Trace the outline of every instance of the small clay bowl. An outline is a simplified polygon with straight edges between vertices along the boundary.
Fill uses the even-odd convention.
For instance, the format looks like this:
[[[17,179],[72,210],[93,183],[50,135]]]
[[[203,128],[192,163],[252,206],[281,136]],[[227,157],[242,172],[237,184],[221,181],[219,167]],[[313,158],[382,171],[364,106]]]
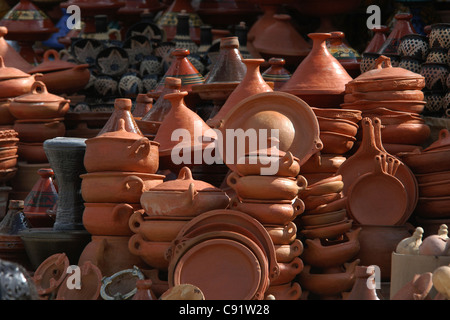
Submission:
[[[314,215],[327,213],[342,210],[342,209],[346,208],[347,201],[347,197],[345,196],[342,198],[334,201],[317,207],[317,208],[305,212],[305,215]]]
[[[337,211],[320,214],[314,215],[303,215],[300,217],[300,221],[302,226],[316,226],[334,223],[344,220],[347,216],[346,211],[346,209],[342,209]]]
[[[316,195],[318,196],[313,195],[303,198],[303,201],[305,205],[305,211],[314,209],[319,206],[332,202],[341,198],[342,198],[342,194],[340,193],[328,193],[330,194]]]
[[[344,154],[350,150],[353,146],[357,139],[353,136],[334,132],[326,131],[320,131],[320,138],[323,143],[323,149],[320,151],[325,154]]]
[[[5,170],[10,169],[16,166],[17,164],[18,155],[12,155],[14,156],[3,157],[5,158],[0,158],[0,170]]]
[[[326,131],[344,134],[346,135],[355,136],[357,133],[359,126],[354,122],[349,120],[343,119],[338,119],[328,118],[317,116],[318,121],[320,130],[322,131]]]
[[[419,193],[420,197],[445,197],[450,196],[450,180],[443,180],[439,181],[420,184],[420,182],[418,186],[419,188]]]
[[[416,179],[419,184],[425,184],[435,182],[439,182],[445,180],[450,180],[450,171],[446,171],[444,172],[440,172],[424,174],[415,174]]]
[[[431,173],[445,171],[450,171],[450,149],[445,149],[441,150],[434,150],[425,152],[415,151],[414,152],[398,154],[402,161],[416,174]]]
[[[344,220],[343,222],[326,226],[321,226],[314,228],[301,230],[300,233],[304,236],[309,239],[320,238],[334,238],[348,231],[352,226],[353,220]]]
[[[18,142],[18,152],[19,158],[28,162],[29,163],[48,163],[48,160],[42,142],[38,143],[32,143]]]

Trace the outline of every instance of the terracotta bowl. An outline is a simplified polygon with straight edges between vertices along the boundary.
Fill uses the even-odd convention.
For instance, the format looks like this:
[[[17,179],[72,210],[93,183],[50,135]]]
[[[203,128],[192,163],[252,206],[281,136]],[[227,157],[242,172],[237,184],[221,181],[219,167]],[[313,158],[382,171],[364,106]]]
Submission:
[[[62,118],[54,118],[56,119],[28,120],[19,120],[15,121],[14,126],[14,130],[18,132],[18,136],[21,142],[42,142],[48,139],[65,136],[65,125]]]
[[[191,218],[188,217],[184,218],[173,218],[164,216],[160,217],[151,216],[153,217],[146,216],[139,212],[134,212],[131,216],[129,220],[129,227],[133,233],[139,234],[144,240],[158,242],[169,242],[175,239],[178,233],[186,224]]]
[[[415,210],[415,214],[422,218],[439,219],[443,219],[450,218],[450,196],[443,197],[419,197],[417,205]]]
[[[312,109],[316,116],[317,116],[334,119],[342,119],[351,121],[355,123],[356,125],[362,118],[362,111],[359,110],[330,108],[316,108],[312,107]]]
[[[343,190],[344,184],[342,180],[342,175],[334,175],[327,178],[321,180],[309,185],[306,189],[299,192],[299,196],[303,199],[307,199],[307,197],[316,196],[320,196],[329,194],[334,193],[339,193]]]
[[[136,122],[139,128],[145,136],[146,135],[156,135],[157,132],[161,124],[161,122],[151,121],[139,120],[135,119]]]
[[[320,151],[325,154],[344,154],[350,150],[353,146],[357,139],[353,136],[327,131],[320,131],[320,138],[323,143],[323,149]]]
[[[148,241],[144,240],[142,236],[137,233],[130,238],[128,246],[130,252],[135,255],[140,256],[145,263],[149,266],[161,270],[168,270],[169,262],[166,258],[166,253],[167,249],[171,246],[171,242],[158,242]]]
[[[353,220],[345,220],[341,222],[333,224],[325,225],[324,226],[320,225],[314,228],[303,229],[299,232],[304,236],[309,239],[322,238],[322,239],[327,238],[334,238],[339,236],[350,230],[352,226]]]
[[[16,166],[17,164],[18,155],[12,155],[14,156],[9,156],[1,158],[0,159],[0,170],[5,170],[10,169]]]
[[[446,180],[450,180],[450,171],[447,171],[443,172],[439,172],[423,174],[415,174],[416,179],[419,184],[424,184],[436,182],[440,182]]]
[[[82,178],[81,191],[83,198],[85,202],[96,203],[102,202],[113,203],[140,203],[140,198],[142,193],[162,183],[165,176],[156,174],[148,174],[136,172],[100,172],[84,174],[80,176]]]
[[[347,216],[346,209],[342,209],[337,211],[320,214],[312,215],[305,214],[300,217],[300,221],[302,226],[315,226],[327,224],[334,223],[344,220]]]
[[[432,173],[444,171],[450,171],[450,149],[445,149],[441,150],[437,150],[424,152],[415,152],[405,153],[399,154],[402,160],[415,174]]]
[[[28,162],[29,163],[47,163],[48,161],[42,142],[36,143],[31,143],[19,142],[18,145],[18,152],[19,158]]]
[[[321,131],[326,131],[339,133],[351,136],[356,136],[359,126],[355,122],[345,119],[340,119],[328,118],[317,116],[318,121],[319,125]]]
[[[450,196],[450,180],[443,180],[439,181],[419,184],[418,186],[419,188],[419,193],[420,197],[445,197]]]
[[[312,184],[320,181],[333,175],[336,172],[331,173],[325,172],[324,173],[320,172],[315,172],[311,173],[304,173],[303,176],[307,179],[308,183],[310,183]]]
[[[345,196],[340,199],[334,201],[317,207],[304,213],[307,215],[314,215],[323,214],[336,211],[339,211],[345,208],[346,208],[347,202],[347,197]]]
[[[394,155],[398,155],[402,153],[409,153],[414,151],[415,150],[422,150],[422,147],[417,145],[399,144],[395,144],[383,143],[384,148],[389,154]]]
[[[383,143],[407,144],[412,145],[420,145],[426,142],[430,135],[431,131],[430,127],[424,123],[408,123],[384,125],[382,121],[383,126],[381,130],[382,139]]]
[[[97,235],[111,235],[124,236],[133,234],[128,225],[129,218],[135,211],[141,208],[139,203],[137,204],[115,203],[84,203],[85,208],[82,217],[83,225],[89,233]]]
[[[334,173],[338,170],[340,166],[346,159],[346,157],[339,155],[317,154],[311,157],[301,168],[302,175],[310,173]],[[309,185],[311,184],[308,178]]]
[[[18,150],[18,147],[16,146],[12,146],[10,147],[4,147],[0,148],[0,158],[4,158],[16,155]]]

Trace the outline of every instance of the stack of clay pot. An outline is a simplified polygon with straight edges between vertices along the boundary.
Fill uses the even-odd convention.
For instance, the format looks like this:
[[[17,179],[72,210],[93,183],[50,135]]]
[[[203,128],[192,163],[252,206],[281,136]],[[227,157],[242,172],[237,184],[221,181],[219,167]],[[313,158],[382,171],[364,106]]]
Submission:
[[[65,126],[62,119],[69,109],[69,100],[59,96],[49,93],[44,83],[40,81],[33,82],[30,92],[14,98],[10,101],[10,111],[16,119],[14,129],[18,132],[20,141],[18,151],[20,160],[30,163],[48,163],[47,157],[44,151],[43,144],[45,140],[65,135]]]
[[[15,130],[11,129],[1,129],[0,132],[0,178],[1,184],[3,184],[12,178],[13,178],[17,171],[17,160],[18,156],[17,153],[18,147],[17,145],[19,141],[18,134]]]
[[[439,225],[444,223],[450,225],[450,213],[448,205],[450,200],[449,185],[450,187],[450,168],[449,164],[450,156],[450,135],[448,129],[441,129],[438,139],[421,151],[417,150],[407,153],[400,154],[401,158],[411,169],[414,173],[418,183],[419,199],[414,213],[416,221],[426,230],[427,234],[433,233],[437,230]]]
[[[375,62],[375,68],[364,73],[352,81],[347,82],[344,101],[340,106],[344,109],[354,109],[362,111],[362,116],[371,118],[378,117],[383,124],[382,137],[383,144],[387,151],[393,154],[404,151],[411,151],[426,142],[430,134],[430,129],[421,117],[425,105],[423,89],[425,85],[425,79],[421,75],[399,67],[392,67],[390,58],[382,55]]]
[[[140,203],[143,209],[133,213],[129,219],[129,227],[133,233],[128,243],[129,250],[132,254],[141,258],[149,268],[167,272],[170,260],[166,253],[182,228],[195,217],[207,211],[227,208],[230,200],[226,193],[206,182],[193,179],[191,170],[187,167],[182,167],[176,180],[169,180],[142,193],[140,197]]]
[[[305,264],[305,268],[298,278],[305,293],[304,299],[342,299],[341,294],[350,290],[353,286],[355,266],[360,262],[354,259],[360,248],[358,237],[360,230],[351,231],[353,221],[348,219],[346,211],[346,199],[342,194],[344,184],[340,175],[334,175],[308,186],[305,190],[301,191],[299,195],[305,205],[305,211],[303,215],[295,220],[299,232],[299,236],[304,239],[305,248],[301,257]]]
[[[131,114],[131,107],[132,103],[130,99],[115,99],[115,110],[103,130],[98,136],[86,140],[86,151],[84,159],[84,163],[87,173],[82,175],[81,193],[84,201],[83,225],[92,236],[92,240],[84,249],[79,260],[80,265],[89,260],[100,268],[103,276],[109,276],[121,270],[144,265],[143,261],[128,250],[128,242],[132,233],[128,225],[129,218],[137,210],[141,209],[140,198],[143,192],[163,182],[164,176],[157,174],[159,157],[159,145],[145,137],[141,134]]]
[[[303,253],[303,243],[296,238],[297,230],[294,219],[304,212],[304,203],[296,195],[307,187],[307,180],[299,174],[300,169],[299,160],[289,152],[284,152],[273,146],[267,149],[250,152],[245,156],[245,161],[239,162],[235,165],[235,170],[230,173],[227,178],[227,183],[236,192],[231,208],[242,212],[254,218],[262,224],[271,237],[275,248],[276,260],[280,268],[280,273],[278,277],[270,281],[270,285],[266,292],[266,296],[272,295],[278,300],[298,300],[301,295],[301,288],[295,279],[303,269],[303,263],[299,256]],[[277,165],[276,172],[263,172],[269,168],[266,159]]]

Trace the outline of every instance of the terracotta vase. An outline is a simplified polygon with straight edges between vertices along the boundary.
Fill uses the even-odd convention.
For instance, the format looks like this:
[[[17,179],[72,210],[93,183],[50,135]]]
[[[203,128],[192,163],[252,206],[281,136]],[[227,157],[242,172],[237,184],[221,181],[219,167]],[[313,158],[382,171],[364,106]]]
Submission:
[[[58,193],[53,181],[54,172],[51,168],[45,168],[37,170],[40,177],[24,201],[24,213],[32,227],[53,227],[54,219],[49,215],[49,211],[55,206],[58,198]]]
[[[327,47],[331,54],[339,61],[349,74],[353,78],[357,77],[360,73],[360,67],[361,57],[359,53],[347,43],[344,32],[339,31],[331,32],[331,36],[327,42]]]
[[[364,53],[378,53],[382,46],[385,42],[387,37],[387,35],[390,31],[388,27],[384,25],[380,25],[382,26],[372,28],[371,31],[373,32],[373,36],[372,38],[364,50]]]
[[[86,172],[83,163],[86,148],[85,139],[80,138],[58,137],[44,141],[44,150],[49,162],[58,182],[58,194],[56,215],[55,222],[53,226],[53,230],[71,230],[84,229],[82,222],[82,216],[84,208],[83,201],[81,194],[81,180],[80,175]]]
[[[25,60],[31,64],[38,63],[39,59],[37,55],[32,47],[35,41],[43,41],[48,39],[52,33],[59,31],[54,25],[51,19],[41,10],[29,0],[21,0],[0,20],[0,25],[8,28],[8,34],[4,36],[8,40],[17,40],[20,46],[20,54]]]
[[[152,285],[153,283],[151,279],[145,279],[141,280],[137,280],[136,283],[136,288],[137,290],[132,299],[133,300],[157,300],[157,298],[155,294],[152,289]]]
[[[141,259],[141,258],[130,253],[128,247],[129,236],[97,236],[93,235],[91,241],[86,245],[81,254],[78,261],[78,265],[83,265],[86,261],[90,261],[99,268],[103,276],[107,277],[125,269],[132,269],[134,265],[145,270],[146,264]]]
[[[243,61],[247,68],[246,75],[239,84],[230,95],[226,101],[217,114],[212,117],[213,118],[208,119],[207,124],[213,127],[219,127],[221,124],[221,120],[223,120],[229,111],[240,101],[250,96],[254,95],[258,93],[267,92],[272,92],[273,90],[265,81],[262,76],[260,72],[260,65],[265,61],[262,59],[245,59],[241,61]]]
[[[343,101],[343,96],[345,89],[345,85],[353,79],[347,72],[337,59],[333,57],[326,47],[326,40],[331,37],[331,33],[311,33],[307,35],[313,40],[313,45],[312,49],[306,58],[300,64],[292,75],[291,79],[286,82],[280,90],[298,96],[311,106],[321,108],[327,107],[330,108],[338,107]]]
[[[373,276],[375,272],[375,269],[367,266],[356,266],[355,271],[355,282],[350,293],[346,296],[345,300],[380,300],[377,295],[375,287],[375,279],[369,279],[369,277]],[[371,284],[371,286],[368,285]]]
[[[284,67],[286,62],[284,58],[275,58],[273,57],[268,60],[270,67],[263,72],[262,75],[263,79],[267,82],[274,82],[274,91],[280,90],[280,88],[291,78],[291,73]]]
[[[256,35],[252,43],[253,46],[264,59],[269,59],[272,57],[280,57],[285,59],[288,68],[294,70],[299,64],[309,53],[311,49],[309,44],[297,30],[293,27],[291,20],[291,16],[284,14],[274,14],[275,21],[262,32]]]
[[[180,92],[182,82],[180,78],[172,77],[166,77],[164,81],[164,87],[161,92],[158,96],[151,94],[153,93],[148,93],[149,96],[153,97],[155,101],[152,108],[142,117],[141,121],[162,122],[167,114],[168,114],[171,108],[171,102],[163,98],[166,94]]]
[[[396,55],[399,53],[397,52],[400,42],[400,40],[404,35],[416,33],[413,26],[411,22],[413,15],[408,13],[399,13],[395,15],[396,21],[394,27],[387,38],[385,42],[378,51],[379,54],[388,55]]]
[[[178,152],[187,148],[187,152],[193,153],[199,150],[203,150],[210,142],[203,141],[214,141],[216,137],[216,133],[201,119],[201,117],[187,107],[184,102],[184,98],[189,94],[185,91],[179,93],[173,93],[165,95],[165,99],[169,100],[172,105],[171,109],[160,126],[154,140],[160,144],[160,168],[165,167],[179,168],[175,170],[177,171],[186,164],[182,163],[174,166],[170,156],[173,149],[177,148]],[[181,139],[181,141],[172,141],[171,137],[174,130],[183,129],[190,133],[189,139]],[[192,158],[190,164],[194,163]]]
[[[125,126],[125,130],[128,132],[138,134],[143,136],[131,112],[132,103],[131,99],[115,99],[114,104],[114,110],[105,124],[98,134],[97,137],[107,132],[114,132],[120,130],[120,119],[123,119]]]

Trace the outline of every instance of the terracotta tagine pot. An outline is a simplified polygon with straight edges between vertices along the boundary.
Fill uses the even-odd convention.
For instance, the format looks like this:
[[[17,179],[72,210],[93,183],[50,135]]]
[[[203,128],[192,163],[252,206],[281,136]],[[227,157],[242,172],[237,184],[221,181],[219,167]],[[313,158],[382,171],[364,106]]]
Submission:
[[[285,14],[274,14],[275,22],[267,27],[264,31],[259,34],[257,34],[252,42],[253,47],[257,50],[262,57],[267,60],[273,57],[279,57],[285,59],[287,67],[290,69],[295,69],[299,64],[309,53],[311,49],[310,46],[302,36],[297,31],[292,24],[290,15]]]
[[[345,34],[340,31],[331,32],[331,36],[327,42],[327,47],[331,54],[339,61],[353,79],[354,78],[361,74],[360,67],[361,57],[359,53],[353,48],[346,43]]]
[[[8,34],[4,35],[7,40],[17,40],[20,47],[19,53],[25,60],[31,64],[39,62],[37,55],[32,47],[35,42],[47,40],[52,34],[58,31],[52,21],[48,16],[29,0],[21,0],[0,20],[0,25],[8,28]]]
[[[43,58],[43,62],[37,66],[28,71],[29,74],[33,74],[38,73],[42,74],[37,77],[37,80],[42,81],[46,86],[49,92],[56,94],[72,94],[77,92],[82,89],[88,84],[90,77],[89,64],[77,64],[59,59],[59,54],[56,50],[50,49],[45,52]]]
[[[86,153],[84,159],[84,166],[88,172],[111,171],[123,171],[148,173],[153,174],[158,170],[159,162],[159,144],[137,133],[129,132],[125,130],[125,123],[124,119],[119,119],[119,130],[112,132],[106,132],[93,138],[86,140]]]
[[[162,183],[165,176],[157,174],[152,174],[137,172],[131,172],[110,171],[106,172],[93,172],[80,175],[82,180],[81,187],[81,194],[84,200],[85,201],[91,203],[122,203],[139,203],[142,193],[149,190],[157,185]]]
[[[326,107],[330,108],[337,107],[343,102],[343,96],[345,89],[345,85],[353,79],[347,72],[337,59],[333,57],[326,47],[326,41],[331,37],[331,33],[311,33],[308,35],[313,41],[313,46],[307,57],[301,62],[292,75],[290,80],[286,82],[280,90],[298,96],[311,106],[321,108]]]
[[[15,120],[13,128],[18,134],[20,141],[27,142],[40,142],[60,136],[64,136],[66,131],[65,125],[63,121],[65,118],[55,118],[51,119],[37,119]]]
[[[141,280],[137,280],[136,283],[136,288],[137,290],[132,299],[133,300],[157,300],[157,298],[155,294],[152,289],[152,285],[153,283],[151,279],[145,279]]]
[[[286,63],[285,59],[272,57],[269,60],[270,67],[263,72],[262,75],[263,79],[267,82],[273,82],[275,91],[279,90],[291,77],[291,73],[284,67]]]
[[[145,269],[146,265],[141,258],[131,253],[128,248],[128,242],[130,238],[129,236],[99,236],[93,235],[91,241],[84,248],[79,258],[78,265],[83,265],[86,261],[90,261],[99,268],[103,276],[108,277],[116,273],[125,269],[130,269],[136,266],[141,269]]]
[[[246,74],[240,83],[229,96],[226,101],[217,114],[212,117],[213,118],[208,119],[207,124],[213,127],[218,127],[229,111],[240,101],[250,96],[254,95],[258,93],[267,92],[271,92],[273,91],[272,87],[268,85],[262,77],[260,70],[260,65],[265,61],[262,59],[245,59],[241,61],[243,61],[247,68]]]
[[[388,34],[390,33],[389,27],[385,26],[386,25],[382,25],[378,27],[374,27],[370,30],[374,33],[372,38],[364,50],[364,53],[377,53],[385,42]]]
[[[54,222],[54,218],[50,216],[49,212],[56,204],[58,196],[57,190],[53,182],[54,173],[51,168],[43,168],[37,171],[40,177],[24,201],[24,208],[23,210],[32,227],[52,227]]]
[[[1,92],[0,96],[2,99],[7,98],[16,97],[30,92],[32,85],[35,83],[36,79],[35,80],[36,75],[30,75],[17,68],[5,66],[4,58],[0,56],[0,79],[2,80],[0,84]]]
[[[3,59],[6,66],[16,68],[24,72],[28,72],[33,66],[28,62],[5,40],[4,36],[8,33],[8,29],[6,27],[0,26],[0,55]]]
[[[136,98],[136,104],[132,114],[135,118],[141,118],[149,112],[152,108],[154,99],[148,95],[146,94],[138,94]]]
[[[180,171],[177,179],[165,182],[143,193],[140,199],[141,204],[147,215],[180,216],[188,217],[192,216],[196,216],[204,212],[216,209],[223,209],[227,207],[231,199],[226,194],[226,193],[210,184],[202,181],[193,179],[191,170],[187,167],[183,167]]]
[[[114,109],[112,113],[97,135],[98,136],[104,133],[109,132],[114,132],[119,130],[121,126],[121,121],[120,119],[124,120],[125,128],[126,131],[129,132],[142,135],[142,133],[137,124],[131,112],[132,103],[131,99],[119,98],[114,100]]]
[[[32,86],[30,92],[12,99],[11,101],[10,108],[11,113],[18,119],[46,119],[63,117],[69,110],[69,104],[70,100],[61,97],[48,92],[44,83],[40,81],[36,81]]]
[[[396,21],[393,29],[390,33],[385,42],[378,51],[379,54],[388,55],[392,54],[393,56],[398,54],[397,50],[400,43],[400,39],[404,36],[408,34],[412,34],[416,33],[413,26],[411,22],[413,15],[409,13],[399,13],[394,16]]]

